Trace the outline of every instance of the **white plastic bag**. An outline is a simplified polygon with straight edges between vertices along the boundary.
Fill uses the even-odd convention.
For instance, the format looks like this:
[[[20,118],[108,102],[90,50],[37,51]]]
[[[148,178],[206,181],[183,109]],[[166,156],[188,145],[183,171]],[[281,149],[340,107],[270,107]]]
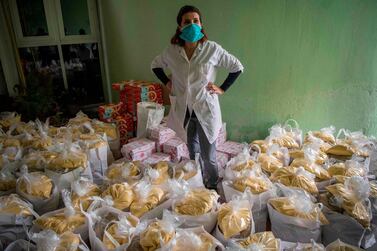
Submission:
[[[208,243],[204,243],[200,236],[205,236],[206,239],[212,241],[208,250],[209,251],[221,251],[225,250],[224,245],[211,235],[201,226],[200,227],[183,229],[179,228],[176,231],[176,235],[174,239],[171,243],[170,247],[166,247],[167,250],[187,251],[188,250],[204,250],[203,244],[204,246]]]
[[[215,196],[213,196],[212,207],[210,211],[204,214],[195,216],[193,215],[186,215],[180,214],[175,212],[175,208],[176,204],[185,199],[186,196],[190,193],[191,189],[205,189],[204,187],[200,188],[190,188],[186,182],[181,181],[181,183],[174,181],[169,182],[172,192],[176,191],[174,196],[172,199],[172,210],[171,214],[176,218],[180,226],[186,228],[192,228],[196,227],[203,226],[207,232],[212,232],[216,224],[217,218],[218,209],[218,205],[217,201],[219,197],[216,192],[213,192]]]
[[[23,239],[18,239],[8,245],[4,250],[5,251],[38,251],[35,245],[29,241],[27,241]]]
[[[273,208],[269,202],[267,205],[272,227],[272,231],[276,237],[281,239],[285,241],[296,242],[309,243],[312,239],[317,242],[321,242],[321,223],[318,216],[316,221],[285,215],[279,212]],[[311,198],[304,193],[296,193],[291,196],[286,198],[293,201],[298,211],[308,212],[315,211],[319,213],[322,208],[322,204],[318,204],[316,205],[312,202]]]
[[[322,233],[322,243],[325,245],[329,245],[333,242],[339,239],[344,242],[357,247],[368,248],[376,243],[375,237],[372,229],[365,228],[358,222],[353,218],[347,215],[338,213],[325,208],[323,211],[330,224],[322,226],[323,235]]]
[[[153,102],[141,102],[137,104],[137,137],[139,138],[143,138],[147,136],[147,129],[157,125],[160,124],[164,116],[164,106],[161,105]]]
[[[139,220],[128,212],[124,212],[112,207],[105,206],[98,209],[85,213],[88,220],[88,228],[90,244],[93,251],[109,251],[106,247],[103,242],[103,236],[106,232],[106,228],[112,220],[112,219],[119,220],[123,218],[132,217],[137,223]],[[125,250],[130,244],[134,235],[137,234],[137,229],[131,226],[123,231],[125,232],[128,231],[127,235],[129,236],[129,242],[120,246],[118,242],[117,248],[112,250],[118,251]],[[140,226],[137,227],[140,228]]]
[[[36,176],[33,175],[33,173],[29,173],[27,172],[27,168],[25,165],[22,170],[22,174],[18,180],[17,179],[16,191],[19,195],[27,200],[32,203],[34,210],[39,214],[43,214],[50,211],[57,209],[59,204],[59,199],[60,195],[58,189],[55,182],[52,179],[52,188],[51,192],[50,197],[45,199],[43,198],[34,196],[23,192],[20,188],[20,183],[22,180],[28,185],[26,186],[30,186],[31,183],[38,182],[38,180],[36,180]]]
[[[228,205],[229,205],[233,208],[234,212],[235,212],[241,208],[244,209],[248,209],[248,210],[250,214],[250,223],[249,227],[236,235],[234,235],[227,239],[225,237],[220,228],[219,223],[220,222],[217,223],[216,228],[214,232],[214,237],[220,241],[221,243],[225,245],[229,240],[231,238],[242,238],[246,237],[255,232],[255,224],[253,218],[253,216],[250,203],[247,199],[247,193],[244,193],[241,197],[239,196],[234,196],[232,200],[230,201]]]
[[[172,169],[173,171],[173,177],[176,179],[185,179],[187,182],[189,187],[203,187],[203,180],[201,168],[199,161],[199,156],[196,156],[196,160],[195,161],[191,160],[185,160],[180,162],[180,163],[173,165]],[[190,172],[195,172],[196,174],[190,178],[186,180],[184,177],[186,173],[192,173]],[[180,174],[177,173],[180,172]]]
[[[51,230],[45,230],[38,233],[34,233],[31,235],[31,239],[37,244],[37,250],[40,251],[54,251],[58,249],[68,248],[67,250],[89,251],[89,249],[86,245],[82,240],[80,236],[81,235],[77,235],[73,234],[72,236],[76,237],[78,239],[79,243],[73,243],[63,242],[63,243],[60,241],[64,241],[64,235],[68,235],[72,234],[68,232],[62,234],[60,236],[53,231]],[[69,247],[65,246],[67,245],[71,245]]]

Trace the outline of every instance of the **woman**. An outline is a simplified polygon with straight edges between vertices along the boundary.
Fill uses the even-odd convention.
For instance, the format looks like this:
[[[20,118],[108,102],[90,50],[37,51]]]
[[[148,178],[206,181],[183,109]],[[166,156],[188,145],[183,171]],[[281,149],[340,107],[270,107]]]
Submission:
[[[177,19],[178,26],[175,34],[171,40],[171,45],[152,61],[151,67],[156,76],[166,85],[170,92],[171,107],[168,122],[168,126],[175,130],[179,136],[187,142],[191,159],[195,158],[195,153],[200,153],[205,184],[207,188],[216,189],[218,178],[218,171],[216,163],[216,147],[215,142],[222,125],[221,113],[218,96],[225,92],[242,72],[243,67],[239,60],[229,53],[216,43],[208,40],[202,26],[202,17],[198,8],[191,6],[185,6],[180,9]],[[215,83],[216,67],[223,67],[230,72],[223,84],[219,87]],[[166,75],[163,69],[169,69],[172,75],[170,80]]]

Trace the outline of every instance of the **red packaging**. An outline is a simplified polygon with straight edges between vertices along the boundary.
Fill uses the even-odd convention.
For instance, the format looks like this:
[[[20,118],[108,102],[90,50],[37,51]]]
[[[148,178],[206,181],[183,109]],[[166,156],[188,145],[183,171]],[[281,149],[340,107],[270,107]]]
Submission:
[[[132,137],[135,131],[134,126],[133,116],[127,113],[120,115],[115,118],[115,122],[117,122],[119,130],[120,136],[120,141],[121,145],[123,145],[127,143],[128,138]]]
[[[99,120],[109,123],[113,121],[117,116],[119,116],[124,113],[124,106],[123,102],[119,102],[118,104],[109,104],[103,105],[98,107]]]

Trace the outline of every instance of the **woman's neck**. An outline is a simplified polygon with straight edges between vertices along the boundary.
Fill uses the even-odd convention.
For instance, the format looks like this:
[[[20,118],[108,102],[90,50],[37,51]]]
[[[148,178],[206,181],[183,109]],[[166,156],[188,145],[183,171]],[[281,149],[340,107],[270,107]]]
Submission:
[[[198,42],[191,43],[189,42],[185,42],[184,48],[185,47],[187,49],[195,49],[197,47],[198,43]]]

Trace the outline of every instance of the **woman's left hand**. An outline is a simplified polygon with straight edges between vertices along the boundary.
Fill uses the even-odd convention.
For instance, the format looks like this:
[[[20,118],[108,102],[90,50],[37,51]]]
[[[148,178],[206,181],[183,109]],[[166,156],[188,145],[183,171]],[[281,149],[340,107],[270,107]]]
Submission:
[[[215,84],[211,82],[209,82],[207,86],[207,90],[212,94],[222,95],[225,92],[222,89]]]

